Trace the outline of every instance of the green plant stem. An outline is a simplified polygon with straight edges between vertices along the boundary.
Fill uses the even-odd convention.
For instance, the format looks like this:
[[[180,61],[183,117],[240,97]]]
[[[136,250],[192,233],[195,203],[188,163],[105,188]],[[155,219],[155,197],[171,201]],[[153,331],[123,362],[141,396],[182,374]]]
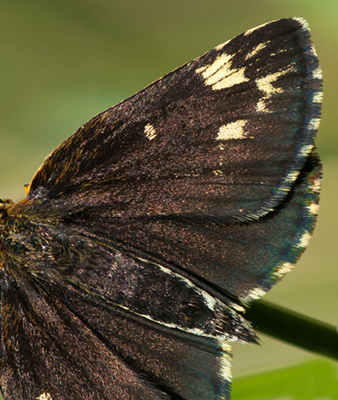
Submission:
[[[265,334],[293,345],[310,351],[316,353],[338,360],[338,328],[334,326],[317,320],[287,309],[265,301],[260,300],[253,303],[246,313],[246,318],[252,322],[253,328]]]

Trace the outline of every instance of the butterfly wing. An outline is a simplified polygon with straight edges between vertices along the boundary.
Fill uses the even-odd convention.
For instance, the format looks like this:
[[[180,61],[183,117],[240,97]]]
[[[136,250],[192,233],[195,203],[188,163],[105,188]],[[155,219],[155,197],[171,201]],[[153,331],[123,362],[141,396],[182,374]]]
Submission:
[[[41,218],[69,219],[89,236],[94,235],[121,248],[162,262],[168,261],[190,277],[202,277],[236,298],[249,299],[252,291],[258,288],[265,292],[273,283],[272,274],[285,262],[294,262],[297,257],[288,257],[303,235],[312,231],[314,222],[305,191],[303,204],[293,211],[300,217],[288,223],[283,234],[280,227],[288,213],[279,212],[274,226],[271,218],[286,200],[312,150],[319,119],[321,95],[321,76],[317,58],[311,43],[306,23],[298,18],[273,22],[244,33],[167,75],[132,97],[92,119],[56,149],[45,161],[31,182],[28,197],[29,202]],[[284,241],[279,240],[279,234],[286,236]],[[268,216],[269,223],[260,218]],[[310,196],[314,204],[318,200]]]
[[[159,218],[129,218],[127,222],[115,219],[111,224],[118,245],[131,252],[159,262],[191,280],[199,287],[203,287],[211,293],[211,287],[218,289],[217,298],[222,293],[231,298],[235,297],[245,302],[256,299],[264,294],[290,270],[303,252],[313,232],[317,215],[322,167],[317,156],[314,152],[308,159],[296,181],[282,203],[267,215],[256,220],[230,223],[219,219],[196,219],[187,217]],[[99,235],[101,219],[92,220],[91,231]]]
[[[211,399],[230,398],[229,354],[223,343],[228,331],[231,340],[255,341],[254,335],[236,311],[236,299],[250,300],[261,295],[286,272],[302,251],[314,225],[321,167],[313,147],[320,107],[321,80],[319,66],[303,20],[291,19],[273,22],[245,33],[167,75],[131,98],[95,117],[57,148],[45,161],[32,180],[27,199],[11,207],[11,216],[29,219],[36,229],[28,246],[45,248],[44,238],[51,238],[48,255],[42,261],[35,257],[29,267],[14,275],[15,267],[3,263],[1,283],[2,287],[1,352],[2,359],[1,386],[6,399],[23,398],[74,398],[78,389],[84,398],[155,399]],[[173,297],[175,288],[177,301],[168,301],[168,307],[163,307],[161,296]],[[122,259],[104,263],[103,250],[110,258],[118,254]],[[136,274],[131,273],[130,264],[135,267]],[[15,241],[21,235],[13,231]],[[23,348],[28,339],[31,348]],[[82,241],[89,241],[80,251]]]
[[[169,284],[163,285],[158,276],[155,282],[150,273],[152,262],[137,260],[131,265],[127,256],[120,253],[120,260],[107,260],[100,244],[87,242],[88,255],[81,248],[81,235],[69,234],[66,226],[58,226],[59,232],[64,233],[68,251],[73,248],[73,254],[65,254],[64,263],[59,257],[56,264],[45,262],[36,275],[37,268],[31,267],[35,273],[34,279],[13,277],[8,266],[1,270],[1,342],[0,353],[2,362],[1,386],[5,400],[30,399],[48,400],[53,399],[119,399],[135,400],[140,399],[196,399],[207,400],[230,399],[231,376],[230,371],[231,358],[229,346],[225,344],[220,332],[212,338],[180,327],[181,331],[164,326],[178,311],[170,306],[178,303],[187,289],[178,290],[176,282],[172,285],[176,295],[175,301],[169,298]],[[298,183],[290,194],[292,198],[281,209],[291,207],[288,211],[291,217],[299,217],[297,209],[304,207],[304,196],[309,197],[308,207],[314,204],[310,197],[316,197],[314,190],[319,171],[316,158],[307,163],[299,178]],[[131,306],[126,310],[118,307],[119,295],[125,294],[132,299],[132,295],[145,293],[143,297],[134,298],[134,304],[142,301],[141,311],[153,307],[150,320],[138,315],[136,308],[130,315]],[[203,309],[196,296],[190,291],[188,295],[191,303],[196,305],[196,311]],[[185,314],[179,316],[187,326],[187,317],[193,315],[190,307]],[[243,325],[237,320],[234,326],[237,331]],[[130,265],[138,269],[134,274],[128,269]],[[157,306],[158,298],[166,297],[164,302]],[[128,279],[123,281],[121,274],[124,270]],[[106,248],[106,254],[111,256],[113,250]],[[193,318],[193,326],[197,326],[197,318]],[[243,339],[251,340],[248,332]],[[283,234],[278,238],[289,241]],[[160,314],[161,309],[165,309],[166,315]],[[291,222],[284,219],[283,225]],[[124,308],[128,302],[122,300]],[[225,327],[227,333],[232,330]],[[210,310],[203,310],[204,315]],[[50,254],[47,259],[53,259]]]
[[[150,286],[149,279],[156,266],[133,259],[118,252],[113,252],[71,231],[65,227],[48,227],[49,254],[45,254],[42,266],[37,256],[26,267],[26,274],[16,267],[29,256],[27,252],[0,271],[2,288],[1,295],[1,387],[5,399],[45,400],[58,399],[118,399],[127,400],[204,399],[213,400],[229,398],[230,388],[230,363],[229,346],[216,338],[199,335],[198,329],[191,331],[174,329],[176,313],[186,320],[194,314],[208,313],[198,301],[199,294],[190,289],[188,302],[182,296],[177,278],[160,272],[154,289]],[[170,295],[175,295],[180,308],[170,304]],[[62,247],[65,243],[56,244],[59,237],[65,233],[66,247]],[[24,246],[42,239],[35,233],[31,242],[24,241]],[[166,289],[163,293],[161,277],[166,279]],[[155,305],[162,296],[164,304]],[[21,235],[19,226],[15,235]],[[61,249],[68,254],[63,258]],[[141,272],[133,276],[128,272]],[[169,319],[172,325],[165,326]],[[151,289],[155,296],[149,296]],[[142,309],[137,309],[139,302]]]
[[[38,290],[31,282],[14,280],[7,276],[2,276],[1,306],[2,310],[1,364],[1,386],[4,399],[17,400],[88,399],[145,399],[163,400],[171,398],[153,386],[114,352],[87,326],[68,308],[56,298]]]

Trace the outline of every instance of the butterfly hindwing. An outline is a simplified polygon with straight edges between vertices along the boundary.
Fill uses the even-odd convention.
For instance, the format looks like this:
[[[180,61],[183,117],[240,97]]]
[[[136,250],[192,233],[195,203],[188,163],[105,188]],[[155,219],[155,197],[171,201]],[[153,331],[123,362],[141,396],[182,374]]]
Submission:
[[[119,277],[113,275],[116,270],[115,266],[104,268],[99,272],[102,283],[86,280],[86,284],[92,284],[92,293],[81,284],[79,277],[83,276],[84,265],[73,266],[66,274],[66,264],[59,264],[58,275],[54,264],[45,263],[45,273],[30,280],[14,280],[8,275],[2,276],[3,288],[1,294],[2,326],[7,334],[2,336],[1,356],[2,364],[1,385],[5,399],[73,400],[78,399],[160,400],[171,399],[211,399],[227,398],[230,392],[230,363],[229,346],[216,339],[200,337],[194,333],[180,332],[141,318],[134,317],[116,305],[117,297],[112,288],[119,289]],[[140,290],[138,285],[129,285],[128,292]],[[143,302],[152,300],[146,297]],[[126,265],[131,261],[124,260]]]
[[[56,297],[52,297],[41,288],[29,282],[15,282],[8,277],[2,276],[3,285],[1,294],[2,324],[3,330],[1,348],[1,387],[5,400],[75,400],[80,398],[86,400],[102,399],[145,400],[164,400],[170,398],[143,378],[117,354],[111,350],[99,336]]]
[[[62,294],[62,301],[72,305],[72,310],[101,337],[105,339],[105,342],[131,366],[140,373],[142,379],[149,382],[173,399],[182,400],[204,399],[209,400],[226,399],[230,397],[231,374],[230,370],[231,362],[230,347],[226,342],[204,337],[165,327],[159,324],[154,324],[147,319],[143,320],[138,318],[126,317],[125,313],[115,307],[110,306],[108,301],[103,297],[94,301],[85,294],[71,287]]]

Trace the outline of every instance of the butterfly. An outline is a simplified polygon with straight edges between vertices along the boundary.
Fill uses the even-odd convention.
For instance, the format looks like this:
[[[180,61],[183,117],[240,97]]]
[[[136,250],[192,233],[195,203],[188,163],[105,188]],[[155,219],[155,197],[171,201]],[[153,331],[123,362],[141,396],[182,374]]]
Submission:
[[[257,336],[243,315],[247,306],[265,293],[290,270],[306,246],[313,231],[317,213],[322,168],[313,143],[319,124],[322,92],[321,72],[307,24],[302,18],[277,20],[247,31],[173,71],[126,100],[91,119],[55,149],[45,160],[27,187],[27,198],[17,203],[4,199],[0,203],[0,360],[0,387],[5,400],[115,399],[122,400],[209,400],[230,399],[231,379],[231,342],[256,343]]]

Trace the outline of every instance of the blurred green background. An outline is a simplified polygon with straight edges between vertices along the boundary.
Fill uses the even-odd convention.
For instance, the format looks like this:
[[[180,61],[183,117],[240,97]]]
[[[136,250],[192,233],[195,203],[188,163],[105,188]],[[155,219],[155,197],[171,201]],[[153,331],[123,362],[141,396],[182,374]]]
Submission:
[[[254,26],[283,17],[302,16],[308,20],[324,75],[324,102],[321,125],[317,143],[325,168],[321,205],[317,229],[308,249],[294,271],[267,295],[265,299],[333,324],[338,324],[338,270],[337,266],[338,222],[337,202],[338,146],[337,120],[338,98],[338,2],[334,0],[286,0],[282,1],[216,0],[201,1],[173,0],[168,1],[154,0],[139,1],[135,0],[69,0],[47,1],[0,0],[0,198],[20,199],[24,197],[23,184],[28,183],[45,156],[82,124],[95,114],[113,105],[179,65],[200,55],[214,46]],[[239,377],[247,374],[295,365],[313,358],[311,354],[262,336],[262,346],[234,345],[234,376]]]

